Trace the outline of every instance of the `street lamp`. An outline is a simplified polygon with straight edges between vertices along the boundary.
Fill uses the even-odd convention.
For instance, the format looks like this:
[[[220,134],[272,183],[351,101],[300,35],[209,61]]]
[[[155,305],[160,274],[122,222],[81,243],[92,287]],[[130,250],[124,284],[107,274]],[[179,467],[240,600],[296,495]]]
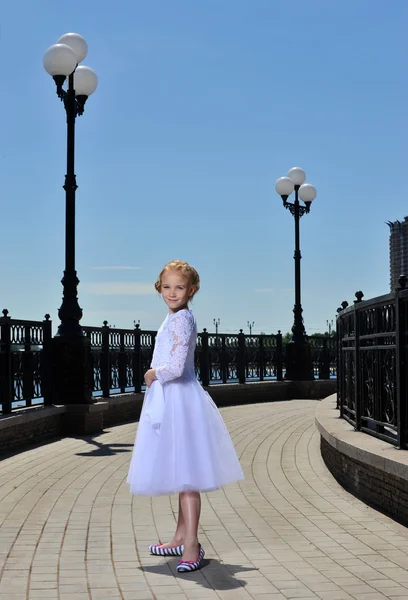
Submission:
[[[331,320],[326,320],[326,323],[328,327],[328,331],[330,337],[331,335],[332,328],[333,326],[333,319]]]
[[[86,41],[79,34],[69,33],[59,38],[56,44],[47,49],[43,59],[44,68],[54,79],[58,96],[64,104],[67,118],[67,170],[64,183],[66,211],[65,236],[65,268],[62,280],[63,290],[62,304],[58,312],[60,323],[56,335],[52,341],[54,404],[79,404],[91,402],[90,371],[90,340],[85,336],[80,324],[82,310],[78,303],[77,292],[78,280],[75,265],[75,194],[77,187],[74,167],[75,147],[75,118],[83,114],[86,101],[97,87],[97,77],[94,71],[88,67],[78,65],[86,58],[88,47]]]
[[[215,319],[214,317],[213,322],[215,326],[216,332],[215,342],[215,346],[219,347],[218,329],[220,322],[220,318]]]
[[[286,379],[299,381],[314,379],[311,352],[307,339],[302,316],[301,293],[301,274],[300,263],[301,259],[300,246],[300,219],[305,213],[309,213],[312,201],[316,198],[316,190],[313,185],[305,183],[306,175],[303,169],[296,167],[290,169],[286,177],[279,178],[276,182],[275,189],[282,199],[284,207],[290,211],[295,221],[295,250],[294,254],[295,266],[295,290],[294,323],[292,329],[292,340],[286,346]],[[295,190],[295,200],[292,204],[286,200]],[[300,205],[299,198],[303,201],[304,205]]]
[[[251,322],[247,321],[247,327],[248,325],[250,335],[252,335],[252,329],[255,323],[254,321]]]

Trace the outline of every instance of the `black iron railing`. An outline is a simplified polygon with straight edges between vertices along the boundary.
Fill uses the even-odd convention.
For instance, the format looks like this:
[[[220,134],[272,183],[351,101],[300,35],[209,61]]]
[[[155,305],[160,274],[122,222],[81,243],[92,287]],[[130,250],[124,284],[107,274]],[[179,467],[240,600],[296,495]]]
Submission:
[[[400,277],[400,286],[395,293],[364,301],[362,292],[358,292],[353,306],[348,307],[347,302],[343,302],[337,320],[338,356],[338,406],[341,416],[352,424],[356,429],[368,433],[402,448],[408,446],[408,291],[405,277]]]
[[[245,381],[282,380],[283,367],[282,338],[280,333],[273,335],[246,336],[241,332],[237,334],[213,334],[205,330],[198,334],[195,364],[197,378],[206,386],[219,383],[245,383]],[[106,397],[115,392],[124,392],[132,388],[137,392],[141,391],[143,386],[143,375],[150,366],[155,344],[156,332],[140,330],[138,324],[134,330],[112,329],[105,324],[102,328],[84,327],[84,331],[91,339],[94,392],[99,392]]]
[[[0,319],[0,396],[1,412],[5,414],[10,413],[13,408],[23,406],[29,407],[34,403],[52,404],[50,390],[50,373],[47,362],[47,350],[51,337],[51,322],[47,314],[43,322],[16,320],[9,318],[7,310],[3,310],[3,315]]]
[[[308,341],[311,348],[313,371],[315,379],[328,379],[337,377],[337,339],[334,337],[329,337],[321,335],[323,336],[314,336],[309,338]]]
[[[6,414],[17,408],[43,404],[52,405],[52,362],[51,351],[52,325],[48,314],[43,322],[12,320],[4,309],[0,322],[0,412]],[[215,384],[283,380],[285,373],[284,346],[280,331],[275,335],[245,335],[241,330],[239,334],[210,333],[205,329],[198,334],[195,358],[196,377],[206,386]],[[105,321],[103,327],[83,327],[84,332],[91,339],[91,371],[93,395],[106,397],[131,391],[140,392],[144,387],[143,376],[150,366],[157,332],[141,330],[137,324],[133,330],[110,328]],[[335,339],[322,336],[310,338],[315,377],[323,379],[336,377],[336,350]]]

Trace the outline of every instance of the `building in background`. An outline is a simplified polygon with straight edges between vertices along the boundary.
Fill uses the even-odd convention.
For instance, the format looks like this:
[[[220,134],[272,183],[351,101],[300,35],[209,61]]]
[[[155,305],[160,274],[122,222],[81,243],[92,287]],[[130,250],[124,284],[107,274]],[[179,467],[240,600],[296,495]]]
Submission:
[[[390,252],[390,284],[391,292],[394,291],[398,284],[398,279],[401,274],[408,275],[408,217],[405,217],[403,222],[399,221],[391,222],[387,222],[390,228],[390,240],[389,244]]]

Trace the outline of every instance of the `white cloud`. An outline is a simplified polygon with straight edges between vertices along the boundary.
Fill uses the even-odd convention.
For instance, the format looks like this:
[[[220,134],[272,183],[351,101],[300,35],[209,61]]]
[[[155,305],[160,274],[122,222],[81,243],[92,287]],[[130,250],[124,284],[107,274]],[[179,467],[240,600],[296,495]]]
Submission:
[[[276,290],[273,288],[259,288],[254,290],[257,293],[292,293],[296,290],[289,288],[284,288]]]
[[[146,311],[134,310],[112,310],[108,308],[105,310],[85,310],[86,317],[95,317],[104,319],[108,316],[109,318],[120,317],[129,317],[136,320],[142,317],[150,317],[151,313]]]
[[[145,295],[156,294],[153,283],[123,282],[90,282],[81,284],[81,290],[93,295]]]
[[[143,268],[139,266],[138,266],[93,266],[92,269],[95,270],[139,270]]]

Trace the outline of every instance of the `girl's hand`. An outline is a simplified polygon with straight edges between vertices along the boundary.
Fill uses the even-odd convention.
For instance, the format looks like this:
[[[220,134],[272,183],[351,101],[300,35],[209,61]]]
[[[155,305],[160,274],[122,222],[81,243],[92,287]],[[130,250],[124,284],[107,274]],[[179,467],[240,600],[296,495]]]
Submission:
[[[144,378],[146,385],[149,388],[151,386],[152,382],[156,380],[157,378],[154,369],[150,369],[145,373]]]

